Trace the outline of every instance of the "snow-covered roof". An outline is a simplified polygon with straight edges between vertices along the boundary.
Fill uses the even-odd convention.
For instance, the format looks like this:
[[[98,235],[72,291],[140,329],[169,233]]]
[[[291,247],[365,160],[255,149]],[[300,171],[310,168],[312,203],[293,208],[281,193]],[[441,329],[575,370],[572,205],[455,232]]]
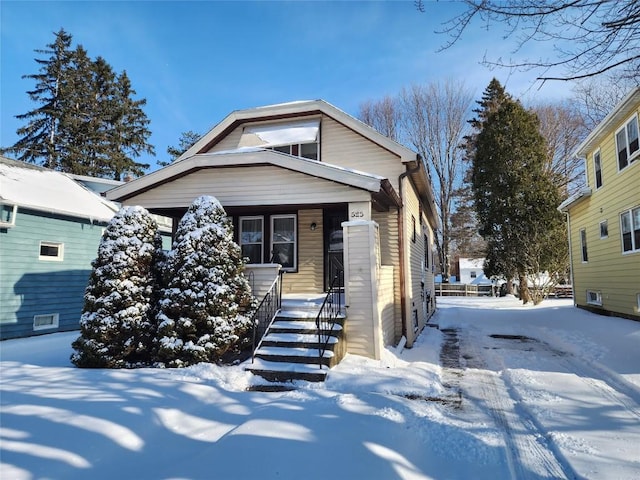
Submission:
[[[164,168],[119,186],[107,192],[107,198],[117,201],[121,201],[170,180],[187,174],[192,171],[205,168],[235,166],[258,164],[268,164],[335,182],[375,193],[379,192],[385,179],[384,177],[309,159],[294,156],[267,149],[246,147],[235,150],[194,155],[179,162],[175,162]]]
[[[109,221],[118,209],[117,205],[99,196],[78,183],[67,175],[63,173],[0,157],[0,202],[45,212],[101,221]]]
[[[482,269],[485,259],[483,258],[459,258],[459,269]]]
[[[418,155],[413,151],[383,135],[361,121],[323,100],[309,100],[307,101],[297,101],[272,105],[244,110],[238,110],[231,113],[215,126],[177,159],[179,161],[189,158],[196,154],[205,152],[231,129],[240,124],[267,120],[276,118],[280,119],[288,117],[294,118],[305,115],[311,115],[315,113],[321,113],[330,117],[366,138],[399,156],[403,163],[418,160]]]

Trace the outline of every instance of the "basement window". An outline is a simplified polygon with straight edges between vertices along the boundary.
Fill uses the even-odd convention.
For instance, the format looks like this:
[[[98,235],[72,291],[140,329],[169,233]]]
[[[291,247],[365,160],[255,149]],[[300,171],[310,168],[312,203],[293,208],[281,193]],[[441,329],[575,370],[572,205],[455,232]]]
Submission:
[[[592,305],[598,306],[602,306],[602,296],[600,291],[594,291],[588,290],[587,293],[587,304]]]
[[[62,261],[64,257],[64,244],[57,242],[52,242],[40,241],[39,260],[52,261]]]
[[[59,313],[51,314],[35,315],[33,318],[33,329],[34,331],[54,328],[58,328],[59,324]]]

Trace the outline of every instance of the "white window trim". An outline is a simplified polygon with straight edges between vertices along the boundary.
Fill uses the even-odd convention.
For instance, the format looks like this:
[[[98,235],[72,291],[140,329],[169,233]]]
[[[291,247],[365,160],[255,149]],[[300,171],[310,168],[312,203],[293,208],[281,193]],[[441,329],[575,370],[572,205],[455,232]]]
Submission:
[[[10,228],[14,226],[15,226],[16,217],[17,213],[17,204],[0,204],[1,206],[5,206],[12,207],[11,215],[10,217],[10,222],[0,221],[0,228]]]
[[[599,223],[600,235],[600,239],[604,239],[608,238],[608,220],[604,220],[600,222]],[[603,236],[602,233],[602,226],[603,224],[607,224],[607,234]]]
[[[615,156],[616,154],[616,162],[619,172],[624,170],[637,160],[640,155],[640,148],[632,154],[629,153],[629,140],[627,130],[627,125],[635,119],[636,119],[636,125],[639,130],[639,142],[640,140],[640,122],[637,113],[635,113],[626,120],[620,128],[616,130],[614,135],[615,139],[616,149]],[[620,164],[618,156],[620,149],[618,143],[618,134],[624,130],[625,134],[625,140],[626,144],[625,147],[627,151],[627,162],[624,167],[620,168]]]
[[[39,260],[46,261],[64,261],[64,243],[60,242],[40,241],[39,246]],[[40,253],[42,246],[58,247],[58,256],[41,255]]]
[[[592,157],[593,161],[594,175],[594,190],[599,190],[604,185],[602,167],[602,159],[600,149],[599,149],[594,152]],[[600,176],[601,182],[600,186],[598,186],[597,181],[596,158],[596,154],[598,158],[600,166]]]
[[[622,222],[622,218],[624,214],[629,214],[630,218],[631,236],[632,247],[635,242],[634,227],[634,222],[633,211],[640,208],[640,206],[636,206],[638,207],[633,207],[620,213],[619,217],[620,227],[620,232],[621,250],[623,255],[635,254],[640,252],[640,245],[635,245],[635,247],[630,250],[624,251],[624,235]]]
[[[296,272],[298,268],[297,257],[298,251],[297,218],[297,214],[280,214],[276,215],[270,215],[270,252],[274,252],[273,251],[274,244],[283,243],[291,243],[289,242],[274,242],[274,219],[293,218],[294,223],[293,227],[294,231],[293,250],[294,259],[292,267],[283,267],[282,270],[286,272]]]
[[[586,295],[587,304],[592,305],[598,306],[602,306],[602,295],[600,291],[591,290],[587,290]],[[594,294],[596,298],[593,301],[591,298],[591,294]]]
[[[243,244],[242,239],[243,227],[242,229],[243,220],[261,220],[262,229],[261,233],[262,233],[260,242],[253,242],[245,244],[247,245],[253,245],[260,244],[260,263],[264,263],[264,240],[265,236],[264,221],[264,216],[256,215],[258,216],[240,216],[238,220],[239,228],[239,236],[238,238],[241,249]]]
[[[34,331],[50,329],[59,328],[59,316],[58,312],[53,314],[46,314],[34,315],[33,320],[33,329]],[[36,325],[36,320],[39,319],[47,317],[52,317],[52,323],[43,325]]]

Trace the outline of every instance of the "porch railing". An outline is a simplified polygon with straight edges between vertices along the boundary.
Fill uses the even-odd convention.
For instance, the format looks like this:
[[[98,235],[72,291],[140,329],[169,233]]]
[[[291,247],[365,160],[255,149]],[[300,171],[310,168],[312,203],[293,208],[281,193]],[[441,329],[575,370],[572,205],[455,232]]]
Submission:
[[[261,344],[265,334],[281,310],[282,302],[282,279],[284,272],[280,270],[269,289],[259,304],[253,316],[253,341],[252,364],[255,358],[255,354]]]
[[[318,356],[319,366],[322,370],[323,362],[323,358],[326,351],[336,323],[343,312],[343,304],[342,300],[344,293],[344,274],[343,270],[338,270],[332,280],[316,319],[316,324],[318,335]]]

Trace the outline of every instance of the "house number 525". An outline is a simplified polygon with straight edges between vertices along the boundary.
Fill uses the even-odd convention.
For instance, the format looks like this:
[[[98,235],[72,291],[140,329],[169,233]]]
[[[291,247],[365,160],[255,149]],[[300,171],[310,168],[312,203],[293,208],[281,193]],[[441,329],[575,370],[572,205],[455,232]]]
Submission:
[[[351,214],[351,218],[364,218],[364,216],[365,216],[363,211],[352,211]]]

